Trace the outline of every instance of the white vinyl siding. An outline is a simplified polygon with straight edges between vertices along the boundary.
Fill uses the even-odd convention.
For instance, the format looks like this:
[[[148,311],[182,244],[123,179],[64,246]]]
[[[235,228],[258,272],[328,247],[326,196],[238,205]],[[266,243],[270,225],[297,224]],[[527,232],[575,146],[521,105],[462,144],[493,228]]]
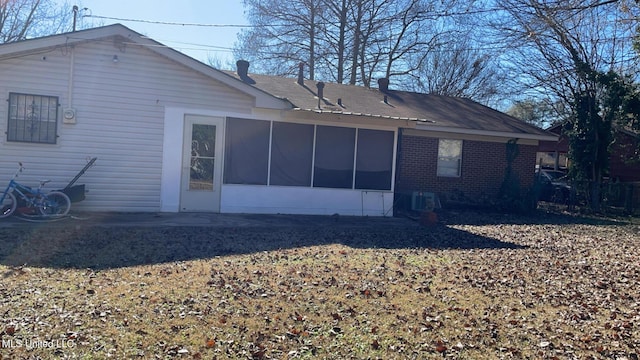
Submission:
[[[87,158],[98,157],[96,164],[79,179],[78,184],[86,184],[89,192],[85,201],[73,204],[72,209],[107,211],[159,211],[162,205],[160,197],[165,111],[168,106],[251,114],[254,103],[253,98],[186,67],[136,45],[128,45],[123,48],[115,47],[112,38],[76,45],[72,48],[0,60],[0,93],[7,99],[10,93],[23,93],[59,97],[59,120],[63,109],[72,108],[76,110],[76,124],[64,124],[58,120],[56,145],[8,142],[5,137],[0,142],[0,174],[12,174],[19,160],[25,164],[26,169],[21,178],[25,184],[36,184],[39,178],[52,179],[49,189],[63,188],[82,168]],[[8,112],[7,101],[0,103],[0,128],[6,131]],[[113,55],[118,55],[119,62],[113,62]],[[72,72],[74,77],[70,88],[69,80]]]

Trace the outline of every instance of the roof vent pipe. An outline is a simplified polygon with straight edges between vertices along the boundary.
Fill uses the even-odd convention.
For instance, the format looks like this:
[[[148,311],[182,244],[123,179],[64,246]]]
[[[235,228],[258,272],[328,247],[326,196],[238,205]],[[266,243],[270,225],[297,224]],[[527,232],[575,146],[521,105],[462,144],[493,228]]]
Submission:
[[[322,82],[318,82],[317,84],[316,82],[318,101],[318,109],[322,108],[321,107],[321,102],[324,97],[323,95],[323,91],[325,84]]]
[[[387,78],[379,78],[378,81],[379,90],[383,92],[387,92],[388,90],[389,83],[389,79]]]
[[[238,60],[236,63],[238,76],[242,79],[244,79],[248,77],[248,71],[250,63],[248,61],[244,60]]]
[[[298,76],[297,83],[300,85],[304,85],[304,78],[303,74],[304,68],[304,63],[300,61],[299,66]]]

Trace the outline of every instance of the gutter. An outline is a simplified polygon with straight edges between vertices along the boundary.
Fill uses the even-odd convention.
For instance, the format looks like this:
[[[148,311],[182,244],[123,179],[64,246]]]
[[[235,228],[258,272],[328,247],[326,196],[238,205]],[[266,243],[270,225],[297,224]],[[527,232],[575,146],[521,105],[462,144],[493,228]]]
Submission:
[[[552,135],[535,134],[527,133],[519,133],[485,130],[469,129],[431,125],[425,125],[417,122],[415,130],[432,131],[454,133],[472,135],[477,135],[510,138],[514,138],[543,141],[558,141],[559,137]]]

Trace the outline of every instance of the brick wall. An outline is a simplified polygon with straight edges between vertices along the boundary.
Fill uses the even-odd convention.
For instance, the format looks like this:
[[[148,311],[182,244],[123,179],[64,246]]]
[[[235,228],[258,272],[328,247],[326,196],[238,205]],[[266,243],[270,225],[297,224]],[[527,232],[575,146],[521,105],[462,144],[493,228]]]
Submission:
[[[462,168],[460,177],[437,177],[437,169],[438,139],[434,138],[403,135],[398,155],[399,165],[396,186],[396,191],[400,193],[418,190],[437,193],[444,201],[450,194],[461,191],[468,197],[478,197],[482,195],[493,197],[497,195],[503,180],[507,164],[506,159],[506,144],[490,142],[464,140],[462,152]],[[536,159],[537,146],[529,145],[519,145],[519,154],[514,161],[513,170],[520,180],[521,189],[527,189],[533,185]]]
[[[640,163],[632,161],[635,157],[635,153],[638,148],[640,140],[638,138],[623,132],[616,132],[616,138],[611,150],[610,160],[609,161],[609,172],[610,178],[616,180],[624,182],[635,182],[640,181]]]

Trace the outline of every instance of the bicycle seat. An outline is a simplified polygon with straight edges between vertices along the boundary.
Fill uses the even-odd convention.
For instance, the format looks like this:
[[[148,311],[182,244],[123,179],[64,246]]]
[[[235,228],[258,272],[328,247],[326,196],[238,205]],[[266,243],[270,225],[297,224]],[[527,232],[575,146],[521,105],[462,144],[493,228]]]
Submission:
[[[44,180],[40,180],[40,186],[43,186],[48,183],[52,181],[48,179]]]

